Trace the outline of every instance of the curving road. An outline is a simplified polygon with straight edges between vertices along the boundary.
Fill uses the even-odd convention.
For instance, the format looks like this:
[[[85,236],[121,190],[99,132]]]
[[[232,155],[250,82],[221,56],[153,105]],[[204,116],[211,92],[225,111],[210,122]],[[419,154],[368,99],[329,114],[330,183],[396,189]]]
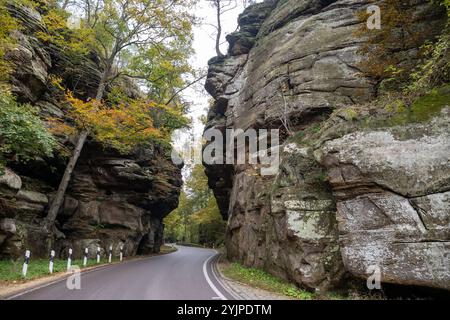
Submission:
[[[215,250],[178,246],[178,250],[173,253],[136,260],[129,261],[88,271],[81,273],[81,289],[69,290],[66,285],[66,279],[25,291],[9,298],[16,299],[65,300],[94,300],[98,299],[125,300],[203,300],[220,299],[224,300],[233,298],[222,286],[213,268],[213,261],[218,256]]]

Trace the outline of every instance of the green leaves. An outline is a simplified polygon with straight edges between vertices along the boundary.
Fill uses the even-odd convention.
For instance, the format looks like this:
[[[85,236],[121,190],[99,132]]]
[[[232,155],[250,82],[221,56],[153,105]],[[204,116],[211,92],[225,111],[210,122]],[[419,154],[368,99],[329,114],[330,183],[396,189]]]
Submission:
[[[166,236],[172,240],[179,241],[181,240],[193,243],[202,244],[213,244],[218,245],[222,243],[224,239],[225,223],[221,216],[215,199],[211,191],[208,186],[207,178],[204,172],[204,167],[201,165],[196,165],[186,183],[186,190],[182,191],[178,208],[171,213],[164,221],[166,228],[165,230]]]
[[[10,63],[4,59],[5,53],[9,50],[15,45],[16,41],[11,35],[11,31],[19,29],[19,25],[18,21],[11,16],[6,8],[7,0],[0,0],[0,86],[5,86],[3,82],[7,82],[11,69]]]
[[[100,58],[103,66],[111,80],[122,74],[135,79],[147,92],[154,101],[161,103],[171,96],[176,89],[185,86],[182,76],[190,73],[191,69],[188,63],[188,59],[191,53],[192,31],[193,16],[188,12],[195,1],[151,0],[97,0],[99,10],[94,6],[86,7],[83,22],[87,28],[91,28],[95,37],[93,48]]]
[[[0,167],[4,163],[6,158],[11,157],[17,158],[22,161],[26,161],[35,156],[51,156],[54,147],[56,142],[52,135],[49,133],[42,120],[38,117],[36,109],[30,105],[17,103],[11,95],[5,92],[0,92]]]

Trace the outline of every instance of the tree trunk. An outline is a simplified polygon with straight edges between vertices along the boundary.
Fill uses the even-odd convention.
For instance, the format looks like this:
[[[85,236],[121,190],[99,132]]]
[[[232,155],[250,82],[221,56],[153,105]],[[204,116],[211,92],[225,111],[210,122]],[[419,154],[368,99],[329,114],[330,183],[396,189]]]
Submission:
[[[217,26],[216,45],[216,53],[218,57],[222,57],[224,56],[221,51],[220,48],[220,43],[222,31],[221,18],[221,6],[220,1],[217,1],[216,4]]]
[[[64,199],[65,192],[70,181],[72,173],[74,169],[88,135],[88,131],[84,130],[80,134],[78,138],[77,144],[72,156],[66,168],[62,179],[60,183],[56,194],[49,209],[48,213],[44,221],[44,226],[46,231],[50,231],[55,221],[60,208]]]
[[[108,72],[105,70],[102,75],[97,91],[96,96],[96,100],[99,101],[103,98],[104,92],[106,88],[106,84],[109,72]]]
[[[47,215],[43,223],[44,230],[49,232],[54,224],[58,213],[62,204],[66,190],[71,179],[72,174],[85,142],[89,133],[87,130],[82,130],[78,138],[77,144],[73,153],[66,168],[62,179],[58,187],[58,189],[54,199],[52,202]],[[106,86],[107,79],[109,74],[109,70],[110,69],[106,68],[102,75],[97,91],[96,96],[96,100],[100,101],[103,97]]]

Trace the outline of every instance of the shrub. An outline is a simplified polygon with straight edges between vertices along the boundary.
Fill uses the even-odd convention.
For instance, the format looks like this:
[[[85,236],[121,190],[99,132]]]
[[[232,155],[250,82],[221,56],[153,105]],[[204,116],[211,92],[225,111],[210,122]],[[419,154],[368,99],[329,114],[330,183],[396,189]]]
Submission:
[[[0,171],[7,159],[23,161],[26,161],[36,156],[50,156],[56,143],[55,139],[49,132],[40,118],[37,113],[37,109],[28,104],[18,104],[12,95],[8,93],[0,91]]]

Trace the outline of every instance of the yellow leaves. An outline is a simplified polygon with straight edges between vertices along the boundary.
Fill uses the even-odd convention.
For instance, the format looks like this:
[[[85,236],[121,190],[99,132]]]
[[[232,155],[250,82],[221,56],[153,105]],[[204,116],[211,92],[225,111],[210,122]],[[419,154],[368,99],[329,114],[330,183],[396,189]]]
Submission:
[[[61,29],[65,29],[67,25],[66,20],[59,11],[52,9],[54,10],[49,10],[47,14],[43,16],[43,20],[47,27],[52,29],[54,30]]]
[[[65,91],[65,89],[62,84],[63,79],[60,77],[50,74],[52,75],[49,75],[48,79],[51,85],[63,91]]]
[[[71,136],[76,134],[77,132],[76,128],[65,123],[62,119],[51,117],[46,119],[49,130],[53,135],[60,136]]]
[[[5,0],[0,0],[0,88],[4,86],[1,82],[7,82],[9,74],[11,70],[11,66],[9,62],[4,59],[5,53],[9,50],[15,45],[16,41],[11,35],[11,31],[19,29],[20,27],[16,19],[13,18],[9,13],[6,7],[7,1]]]
[[[153,126],[153,119],[149,111],[158,106],[154,102],[142,100],[133,100],[118,104],[110,107],[94,99],[85,102],[74,97],[69,91],[67,95],[67,100],[72,107],[71,114],[80,128],[90,131],[98,141],[125,153],[130,151],[134,147],[139,144],[144,144],[150,141],[167,138],[163,132]]]
[[[39,31],[35,33],[40,40],[47,43],[51,43],[66,51],[67,54],[73,53],[74,54],[84,54],[88,52],[88,48],[92,44],[93,38],[93,31],[85,28],[79,28],[76,30],[70,30],[68,22],[69,13],[57,8],[47,9],[45,15],[41,16],[46,27],[47,31]]]

